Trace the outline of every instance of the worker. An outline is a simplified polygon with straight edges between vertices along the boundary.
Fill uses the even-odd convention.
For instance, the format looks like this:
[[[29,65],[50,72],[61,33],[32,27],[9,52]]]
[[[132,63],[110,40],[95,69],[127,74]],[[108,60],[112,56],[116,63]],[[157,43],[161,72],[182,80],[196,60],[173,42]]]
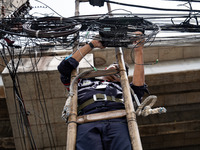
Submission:
[[[122,117],[124,118],[111,119],[92,122],[78,125],[77,130],[76,149],[79,150],[131,150],[132,148],[129,135],[127,124],[126,117]],[[106,76],[101,79],[97,79],[93,78],[89,79],[83,79],[79,80],[78,85],[78,110],[79,115],[82,115],[96,113],[110,111],[114,110],[125,109],[124,105],[122,89],[120,85],[120,80],[119,75],[112,75],[110,76]],[[70,84],[70,79],[72,70],[77,68],[81,59],[95,48],[104,48],[101,42],[97,40],[93,40],[88,44],[87,44],[82,47],[77,51],[70,56],[65,58],[59,65],[58,69],[61,75],[61,80],[64,85],[68,88]],[[129,86],[134,90],[140,102],[144,93],[148,91],[145,83],[143,59],[143,41],[134,49],[135,61],[133,79]],[[113,64],[105,69],[118,69],[118,64]],[[134,34],[142,34],[141,32],[137,32]]]

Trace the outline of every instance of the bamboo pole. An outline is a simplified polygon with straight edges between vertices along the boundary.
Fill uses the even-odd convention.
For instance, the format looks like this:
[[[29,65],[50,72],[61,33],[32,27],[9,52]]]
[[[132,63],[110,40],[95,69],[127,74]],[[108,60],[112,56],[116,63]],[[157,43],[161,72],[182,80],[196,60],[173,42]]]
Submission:
[[[71,105],[71,112],[69,118],[68,116],[67,129],[67,137],[66,150],[75,150],[76,141],[77,131],[77,122],[76,124],[77,118],[77,83],[75,83],[73,89],[74,87],[74,94],[72,98]],[[74,79],[77,74],[77,71],[75,70],[72,71],[72,75],[71,82]]]
[[[121,78],[121,84],[123,92],[124,100],[125,105],[126,115],[128,126],[130,138],[133,150],[142,150],[142,146],[139,133],[138,126],[136,120],[136,114],[134,108],[130,91],[130,86],[128,80],[127,74],[126,73],[125,64],[122,51],[122,50],[121,46],[120,48],[115,48],[116,52],[116,55],[119,66]]]
[[[79,0],[75,0],[75,16],[79,16],[80,11],[79,13],[79,7],[80,1]]]
[[[66,146],[66,150],[75,150],[76,148],[76,144],[77,128],[77,122],[76,124],[77,118],[77,105],[78,101],[77,90],[78,86],[77,88],[77,83],[75,83],[73,88],[74,94],[72,98],[71,105],[71,112],[69,118],[68,116],[67,129],[67,137]],[[75,0],[75,16],[78,16],[79,14],[79,6],[80,2],[79,0]],[[71,74],[71,83],[76,76],[77,74],[77,69],[74,69]],[[74,50],[75,52],[75,49],[78,47],[75,47]]]

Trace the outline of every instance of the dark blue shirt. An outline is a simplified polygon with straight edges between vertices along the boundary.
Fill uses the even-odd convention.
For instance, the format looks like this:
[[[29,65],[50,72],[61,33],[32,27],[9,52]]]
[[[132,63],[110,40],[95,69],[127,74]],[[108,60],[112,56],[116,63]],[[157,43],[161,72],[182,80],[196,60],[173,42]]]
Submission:
[[[83,79],[79,80],[78,87],[78,104],[80,105],[93,97],[94,94],[104,94],[108,96],[113,96],[116,98],[123,98],[123,94],[120,82],[111,82],[93,78],[91,79]],[[71,73],[73,69],[74,69],[78,66],[79,62],[77,62],[74,58],[70,57],[70,58],[64,60],[59,64],[58,69],[61,75],[61,80],[64,85],[68,88],[69,88],[70,84]],[[94,108],[101,107],[105,107],[105,111],[110,110],[122,109],[124,108],[124,104],[122,103],[110,101],[105,101],[103,102],[99,101],[86,107],[85,109],[91,110]],[[142,98],[144,94],[144,92],[148,92],[147,87],[147,85],[140,86],[136,86],[131,83],[130,86],[134,91],[140,101],[141,101]]]

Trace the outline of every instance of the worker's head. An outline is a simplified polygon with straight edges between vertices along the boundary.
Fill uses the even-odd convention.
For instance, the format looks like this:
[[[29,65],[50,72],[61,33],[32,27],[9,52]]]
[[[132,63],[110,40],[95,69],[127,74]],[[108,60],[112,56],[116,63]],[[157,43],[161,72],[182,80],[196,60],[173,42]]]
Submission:
[[[104,80],[108,80],[112,82],[120,82],[120,74],[119,73],[112,75],[108,76],[104,76]],[[119,65],[116,63],[114,63],[110,65],[105,69],[107,70],[114,69],[120,71],[119,69]],[[128,76],[129,67],[127,63],[125,63],[125,66],[127,74]]]

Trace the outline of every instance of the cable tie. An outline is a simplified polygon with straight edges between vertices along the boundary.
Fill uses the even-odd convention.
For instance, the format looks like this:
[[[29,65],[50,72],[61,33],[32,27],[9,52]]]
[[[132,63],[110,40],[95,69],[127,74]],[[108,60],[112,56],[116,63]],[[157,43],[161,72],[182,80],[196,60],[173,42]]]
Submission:
[[[71,123],[74,123],[79,124],[75,121],[69,121],[68,120],[67,125]]]
[[[40,30],[37,30],[35,36],[36,34],[37,39],[38,38]]]

